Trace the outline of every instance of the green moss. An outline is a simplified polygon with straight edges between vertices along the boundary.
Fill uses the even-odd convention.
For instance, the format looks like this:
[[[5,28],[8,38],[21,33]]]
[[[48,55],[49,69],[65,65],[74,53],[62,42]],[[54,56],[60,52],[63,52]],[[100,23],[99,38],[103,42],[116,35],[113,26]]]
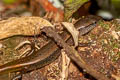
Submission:
[[[111,27],[109,25],[104,23],[103,21],[99,21],[99,23],[98,24],[105,29],[107,30]]]
[[[97,38],[97,45],[101,46],[103,51],[103,53],[107,54],[109,59],[114,62],[118,61],[120,58],[120,51],[117,49],[120,49],[120,43],[119,45],[120,41],[120,40],[115,39],[111,34],[110,32],[113,30],[117,31],[116,32],[120,31],[120,24],[116,21],[112,20],[114,21],[106,22],[101,20],[101,21],[98,22],[98,24],[100,27],[99,26],[98,31],[102,31],[96,34],[99,34],[97,36],[95,35],[90,35],[92,39],[92,40],[96,40]]]
[[[119,44],[115,43],[114,45],[113,43],[113,48],[119,48]]]
[[[115,22],[112,24],[115,24],[115,28],[116,31],[120,31],[120,23],[116,22],[116,24]]]
[[[116,31],[120,31],[120,23],[116,20],[114,20],[110,23],[113,24],[114,24],[115,30]]]
[[[120,57],[119,55],[116,55],[112,57],[112,61],[114,62],[118,61],[118,60]]]

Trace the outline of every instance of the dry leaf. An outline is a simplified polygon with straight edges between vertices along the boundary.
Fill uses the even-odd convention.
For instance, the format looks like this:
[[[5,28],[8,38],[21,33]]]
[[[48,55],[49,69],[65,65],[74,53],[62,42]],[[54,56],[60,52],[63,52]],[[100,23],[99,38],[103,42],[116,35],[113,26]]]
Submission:
[[[70,32],[74,40],[75,47],[78,46],[78,38],[79,32],[74,26],[72,23],[64,22],[62,22],[62,23],[66,29]]]
[[[13,17],[9,18],[10,19],[0,21],[0,39],[4,39],[5,38],[17,35],[20,35],[31,36],[40,34],[40,29],[41,29],[46,26],[50,26],[53,27],[53,25],[48,21],[42,18],[38,17]]]

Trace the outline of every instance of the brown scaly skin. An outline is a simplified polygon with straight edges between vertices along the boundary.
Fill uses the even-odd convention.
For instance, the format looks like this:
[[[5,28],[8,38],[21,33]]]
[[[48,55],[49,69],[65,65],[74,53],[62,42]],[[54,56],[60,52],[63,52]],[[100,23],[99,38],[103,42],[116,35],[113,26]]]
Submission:
[[[51,41],[39,50],[34,52],[34,53],[30,55],[20,59],[10,62],[4,65],[0,66],[0,74],[12,72],[16,71],[20,71],[24,70],[23,73],[27,72],[28,71],[29,71],[43,67],[48,64],[49,64],[55,60],[60,54],[60,48],[56,45],[54,41],[51,40]],[[92,16],[88,16],[90,17],[87,17],[78,21],[79,22],[75,23],[75,26],[78,30],[81,26],[85,26],[85,28],[81,28],[80,31],[79,36],[80,34],[80,36],[85,34],[95,27],[96,22],[100,19],[99,18]],[[65,41],[70,40],[72,38],[70,34],[65,30],[61,35],[62,39]],[[30,63],[32,62],[35,62],[35,63],[29,65],[21,66],[18,64]],[[34,61],[38,60],[38,62],[36,62]],[[9,67],[11,68],[8,68]]]

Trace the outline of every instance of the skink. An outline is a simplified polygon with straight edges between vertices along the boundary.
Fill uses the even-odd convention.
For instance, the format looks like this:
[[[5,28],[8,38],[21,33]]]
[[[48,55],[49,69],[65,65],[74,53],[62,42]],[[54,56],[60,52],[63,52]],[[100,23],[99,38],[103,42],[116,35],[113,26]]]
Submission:
[[[60,50],[62,49],[58,47],[55,42],[51,40],[51,41],[39,50],[34,52],[34,53],[30,55],[20,59],[12,61],[13,62],[7,62],[9,63],[0,66],[0,74],[12,72],[19,71],[23,71],[23,73],[28,72],[26,71],[31,71],[35,69],[37,69],[43,67],[48,64],[49,64],[55,60],[60,54]],[[90,30],[94,28],[96,23],[100,18],[99,18],[95,16],[90,16],[83,18],[78,21],[78,22],[74,24],[77,30],[78,28],[80,32],[79,34],[80,36],[85,34],[89,32]],[[66,41],[72,39],[71,35],[65,30],[61,35],[62,39],[64,39]]]

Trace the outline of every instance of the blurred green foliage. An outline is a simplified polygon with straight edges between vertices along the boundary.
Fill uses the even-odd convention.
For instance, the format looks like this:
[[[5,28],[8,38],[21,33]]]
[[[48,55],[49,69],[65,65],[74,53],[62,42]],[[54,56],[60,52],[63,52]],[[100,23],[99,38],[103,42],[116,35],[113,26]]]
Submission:
[[[120,0],[111,0],[112,4],[117,8],[120,8]]]
[[[18,0],[4,0],[2,1],[6,4],[11,4],[16,2]]]
[[[112,5],[114,6],[115,12],[117,14],[113,15],[117,18],[120,18],[120,0],[111,0]]]

